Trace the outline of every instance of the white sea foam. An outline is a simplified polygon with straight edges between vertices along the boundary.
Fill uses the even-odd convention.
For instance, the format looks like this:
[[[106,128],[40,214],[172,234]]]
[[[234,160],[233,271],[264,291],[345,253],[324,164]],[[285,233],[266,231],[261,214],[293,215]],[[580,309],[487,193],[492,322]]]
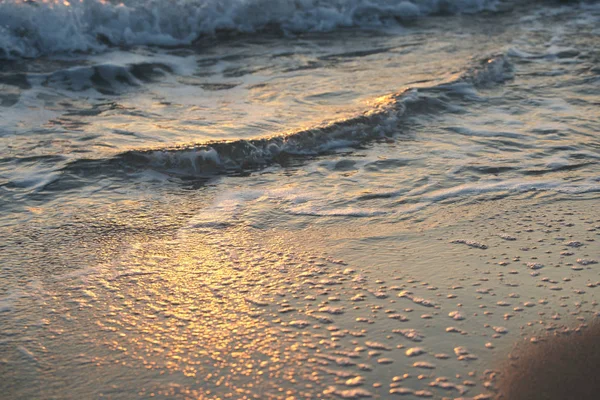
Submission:
[[[349,207],[328,207],[325,205],[319,205],[309,204],[309,205],[298,207],[293,207],[289,209],[290,214],[298,215],[315,216],[342,217],[370,217],[390,214],[390,212],[384,210],[371,208]]]
[[[75,0],[71,1],[47,0],[36,1],[6,0],[0,2],[0,57],[30,57],[58,53],[101,51],[109,45],[150,45],[169,46],[189,44],[200,37],[223,31],[250,33],[266,29],[274,29],[287,32],[328,31],[341,27],[376,26],[397,20],[410,19],[433,13],[471,13],[494,8],[498,0],[400,0],[224,0],[179,0],[173,1],[149,0],[126,0],[122,2],[98,0]]]
[[[577,185],[567,184],[558,180],[537,180],[512,179],[508,180],[496,180],[482,181],[474,183],[463,184],[450,188],[434,191],[423,196],[423,199],[434,202],[438,202],[454,198],[501,192],[522,193],[533,191],[555,191],[561,193],[590,193],[600,191],[600,185],[593,183],[583,182]]]

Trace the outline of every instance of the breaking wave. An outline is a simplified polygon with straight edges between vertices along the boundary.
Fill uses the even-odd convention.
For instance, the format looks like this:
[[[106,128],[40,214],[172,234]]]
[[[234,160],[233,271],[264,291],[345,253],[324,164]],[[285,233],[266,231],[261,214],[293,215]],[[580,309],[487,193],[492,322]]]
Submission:
[[[1,0],[0,5],[0,58],[26,57],[31,58],[48,55],[81,52],[100,52],[110,46],[125,46],[146,45],[169,46],[189,45],[200,38],[222,33],[253,33],[267,30],[284,33],[322,32],[351,27],[370,27],[414,19],[424,15],[470,13],[494,9],[499,0],[220,0],[177,0],[173,1],[149,0]]]
[[[237,173],[247,170],[254,170],[276,163],[286,164],[287,159],[291,157],[309,157],[328,153],[337,149],[358,146],[377,140],[386,140],[401,131],[402,125],[413,117],[444,112],[456,112],[461,109],[456,104],[461,101],[471,101],[477,97],[477,89],[500,83],[512,77],[512,66],[504,54],[479,61],[469,70],[460,76],[446,83],[429,88],[409,89],[377,99],[373,108],[362,114],[326,125],[305,130],[258,139],[215,142],[183,147],[129,151],[118,155],[109,161],[110,165],[131,168],[136,170],[149,168],[160,172],[183,176],[191,176],[198,177]],[[68,165],[70,171],[82,168],[88,170],[101,170],[97,164],[108,160],[78,160]]]

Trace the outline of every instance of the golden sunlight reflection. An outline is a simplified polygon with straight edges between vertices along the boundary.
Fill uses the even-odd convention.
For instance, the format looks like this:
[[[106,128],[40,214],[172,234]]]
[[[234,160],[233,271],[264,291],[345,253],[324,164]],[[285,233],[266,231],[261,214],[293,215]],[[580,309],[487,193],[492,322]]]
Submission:
[[[396,95],[389,94],[387,95],[381,96],[374,99],[375,100],[368,101],[368,104],[376,108],[383,108],[391,104],[393,104],[397,97]]]
[[[233,395],[261,398],[264,392],[276,397],[282,389],[273,382],[306,382],[293,391],[311,397],[319,379],[304,363],[307,357],[302,344],[298,341],[299,333],[286,329],[281,317],[291,310],[286,297],[295,293],[293,281],[279,278],[282,270],[292,266],[293,258],[280,249],[247,248],[245,234],[233,231],[228,237],[213,243],[205,236],[185,232],[177,241],[162,243],[147,243],[135,245],[123,258],[118,269],[96,285],[90,285],[76,302],[81,307],[94,306],[96,318],[80,322],[97,327],[89,330],[95,344],[111,350],[106,361],[181,378],[185,382],[202,382],[202,392],[195,392],[195,396],[204,397],[220,386]]]

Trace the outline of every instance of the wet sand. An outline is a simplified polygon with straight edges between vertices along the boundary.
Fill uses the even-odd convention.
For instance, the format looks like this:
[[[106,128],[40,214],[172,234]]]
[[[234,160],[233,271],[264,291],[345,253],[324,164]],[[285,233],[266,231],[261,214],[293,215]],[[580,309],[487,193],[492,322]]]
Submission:
[[[413,221],[400,221],[394,224],[381,224],[376,232],[356,226],[334,231],[326,227],[316,229],[319,240],[333,257],[345,267],[341,273],[349,273],[349,281],[322,288],[321,305],[338,307],[345,313],[334,320],[336,331],[347,332],[364,328],[364,343],[357,341],[373,370],[356,373],[365,379],[362,387],[374,396],[406,395],[441,398],[490,398],[498,394],[497,384],[501,371],[505,376],[513,373],[503,367],[516,342],[539,343],[550,335],[565,335],[583,329],[598,318],[597,290],[600,285],[598,235],[600,224],[597,201],[563,201],[547,204],[534,200],[500,200],[495,202],[443,208],[429,219],[419,223],[419,232],[414,232]],[[564,366],[578,376],[587,377],[591,360],[580,365],[572,361]],[[342,397],[352,397],[351,382],[339,382],[332,391]],[[532,397],[531,390],[524,398],[546,398],[549,381],[539,378],[539,397]],[[366,341],[381,343],[381,347],[371,351]],[[518,348],[526,354],[540,354]],[[549,355],[548,361],[561,357]]]
[[[1,388],[16,394],[15,398],[85,396],[116,398],[254,398],[258,399],[311,398],[493,398],[497,393],[500,372],[515,343],[539,343],[549,334],[569,332],[598,319],[597,289],[600,285],[598,236],[600,225],[597,201],[565,201],[542,205],[530,201],[502,200],[466,206],[445,205],[428,220],[379,223],[377,231],[355,219],[339,224],[306,225],[295,232],[249,226],[227,229],[192,221],[171,238],[137,243],[112,263],[58,278],[55,282],[14,298],[3,310],[19,322],[3,344],[9,348],[0,364],[4,379]],[[590,364],[571,361],[569,365],[585,377]]]

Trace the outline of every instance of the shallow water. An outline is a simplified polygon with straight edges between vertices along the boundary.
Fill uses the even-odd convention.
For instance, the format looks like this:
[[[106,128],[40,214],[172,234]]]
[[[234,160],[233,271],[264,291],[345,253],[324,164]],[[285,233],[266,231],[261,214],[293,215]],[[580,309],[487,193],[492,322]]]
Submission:
[[[0,2],[0,50],[0,236],[0,352],[1,390],[12,398],[137,398],[158,397],[205,398],[436,397],[485,397],[494,393],[493,369],[517,340],[591,321],[597,317],[598,197],[600,190],[598,4],[480,2],[379,2],[370,10],[362,2],[285,4],[240,23],[254,2],[233,2],[229,10],[209,2],[178,2],[168,13],[160,3],[148,2],[159,14],[143,14],[139,1],[117,5],[90,1],[69,6]],[[71,41],[45,33],[40,15],[47,15],[47,25],[64,23]],[[129,33],[99,17],[118,13]],[[30,21],[25,34],[5,16]],[[158,15],[166,16],[157,24],[147,23]],[[193,8],[195,17],[179,22]],[[227,10],[229,20],[214,17]]]

